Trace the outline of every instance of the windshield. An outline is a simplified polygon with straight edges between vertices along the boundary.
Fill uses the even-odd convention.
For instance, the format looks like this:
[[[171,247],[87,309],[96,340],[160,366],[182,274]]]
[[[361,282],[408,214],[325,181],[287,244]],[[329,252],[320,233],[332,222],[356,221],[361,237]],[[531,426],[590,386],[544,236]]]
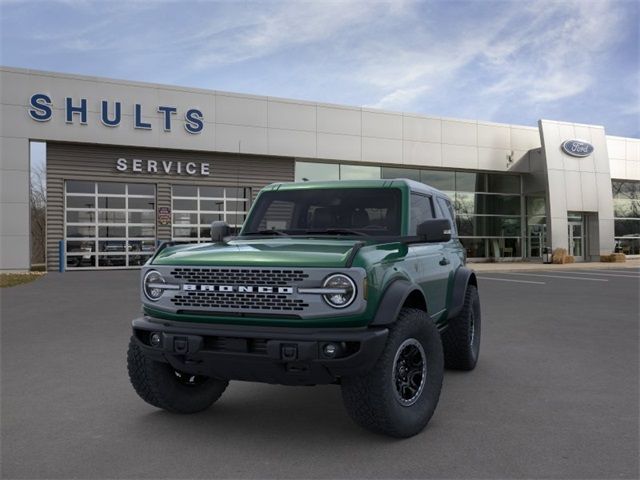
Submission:
[[[401,206],[401,190],[394,188],[336,188],[334,189],[318,189],[279,191],[267,192],[261,195],[243,230],[241,235],[303,235],[307,234],[373,236],[400,236]]]

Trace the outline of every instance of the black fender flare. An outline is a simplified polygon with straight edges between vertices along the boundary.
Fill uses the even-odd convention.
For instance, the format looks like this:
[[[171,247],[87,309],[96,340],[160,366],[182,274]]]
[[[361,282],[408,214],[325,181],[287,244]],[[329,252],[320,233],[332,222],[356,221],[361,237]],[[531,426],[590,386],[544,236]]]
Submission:
[[[426,306],[427,304],[426,300],[422,291],[418,286],[404,279],[397,279],[390,284],[385,290],[379,303],[377,311],[373,320],[369,325],[374,326],[387,325],[396,321],[399,313],[406,300],[412,293],[417,291],[422,298]]]
[[[450,307],[448,311],[448,318],[451,319],[456,317],[462,309],[464,303],[465,293],[469,284],[473,285],[477,287],[477,279],[474,271],[466,267],[462,266],[457,269],[454,275],[453,284],[450,303]]]

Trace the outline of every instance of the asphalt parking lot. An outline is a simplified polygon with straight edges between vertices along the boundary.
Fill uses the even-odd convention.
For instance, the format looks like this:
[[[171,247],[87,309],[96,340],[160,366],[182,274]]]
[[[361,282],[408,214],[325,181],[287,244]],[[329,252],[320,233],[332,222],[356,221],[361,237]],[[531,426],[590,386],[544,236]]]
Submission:
[[[338,387],[285,387],[235,382],[209,411],[191,416],[173,416],[142,403],[128,383],[125,362],[130,320],[140,312],[136,271],[51,273],[35,283],[1,290],[1,443],[2,478],[638,478],[639,424],[639,309],[640,269],[617,268],[608,270],[548,271],[479,274],[484,326],[479,367],[472,373],[447,372],[439,407],[425,432],[411,439],[393,440],[359,429],[344,412]]]

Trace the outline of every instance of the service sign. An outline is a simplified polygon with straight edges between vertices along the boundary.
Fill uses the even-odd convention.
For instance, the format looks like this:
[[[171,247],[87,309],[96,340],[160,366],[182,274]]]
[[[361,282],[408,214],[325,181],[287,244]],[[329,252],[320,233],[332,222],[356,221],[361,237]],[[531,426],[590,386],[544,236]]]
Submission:
[[[567,154],[571,156],[578,157],[586,157],[590,155],[594,151],[594,147],[588,142],[581,140],[573,139],[564,141],[561,145],[562,150]]]

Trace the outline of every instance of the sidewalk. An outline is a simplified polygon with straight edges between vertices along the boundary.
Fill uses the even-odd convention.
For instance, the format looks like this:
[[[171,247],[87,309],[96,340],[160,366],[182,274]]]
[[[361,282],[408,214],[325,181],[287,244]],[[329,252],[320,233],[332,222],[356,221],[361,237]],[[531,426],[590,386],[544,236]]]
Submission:
[[[626,263],[591,262],[587,262],[567,264],[548,264],[528,262],[518,262],[474,263],[470,262],[466,265],[478,272],[523,271],[548,270],[557,270],[555,271],[586,269],[590,270],[597,269],[615,269],[617,270],[629,268],[640,268],[640,259],[627,259]]]

